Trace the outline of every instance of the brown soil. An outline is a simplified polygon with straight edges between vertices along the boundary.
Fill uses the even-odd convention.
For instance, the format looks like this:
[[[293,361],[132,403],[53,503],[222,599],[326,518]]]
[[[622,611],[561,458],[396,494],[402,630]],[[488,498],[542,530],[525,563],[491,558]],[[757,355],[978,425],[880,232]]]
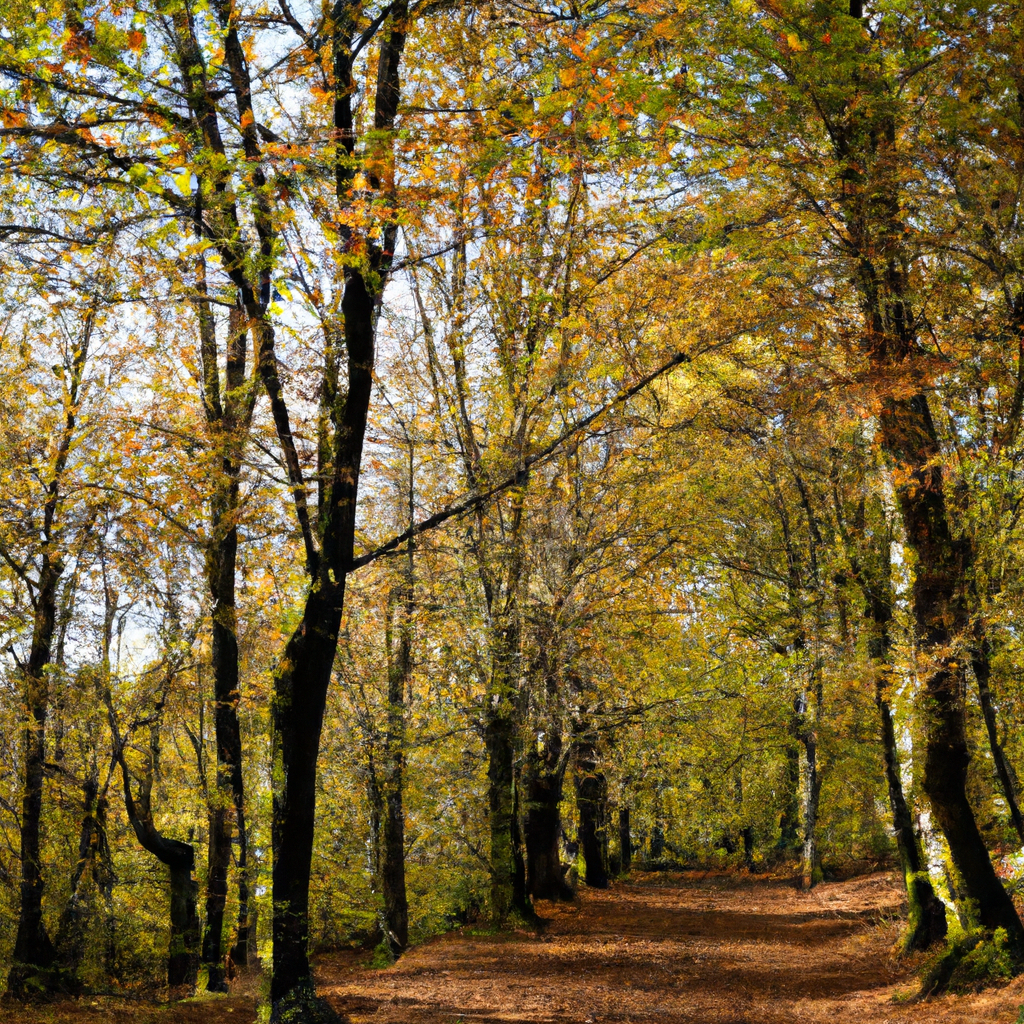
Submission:
[[[899,931],[900,892],[887,874],[875,874],[819,886],[809,894],[796,891],[788,881],[731,874],[643,875],[605,891],[585,890],[575,905],[541,904],[542,933],[478,934],[467,928],[413,948],[395,967],[374,971],[356,953],[325,957],[318,964],[319,988],[353,1024],[499,1024],[555,1022],[562,1024],[774,1024],[801,1022],[881,1024],[1024,1024],[1024,977],[985,993],[910,1004],[920,961],[897,960],[891,952]],[[247,1024],[254,1019],[254,982],[230,995],[161,1006],[106,999],[57,1004],[38,1010],[6,1006],[0,1009],[0,1024],[40,1024],[44,1021],[125,1021],[134,1024]]]

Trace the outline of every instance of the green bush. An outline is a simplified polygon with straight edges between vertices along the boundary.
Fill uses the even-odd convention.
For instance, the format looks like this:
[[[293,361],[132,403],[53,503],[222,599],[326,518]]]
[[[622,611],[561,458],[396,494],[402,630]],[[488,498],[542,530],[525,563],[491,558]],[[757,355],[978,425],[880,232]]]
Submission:
[[[1001,928],[996,930],[991,939],[984,939],[962,957],[952,972],[948,985],[950,991],[962,994],[979,991],[985,987],[1010,978],[1013,973],[1013,964],[1010,952],[1007,932]]]

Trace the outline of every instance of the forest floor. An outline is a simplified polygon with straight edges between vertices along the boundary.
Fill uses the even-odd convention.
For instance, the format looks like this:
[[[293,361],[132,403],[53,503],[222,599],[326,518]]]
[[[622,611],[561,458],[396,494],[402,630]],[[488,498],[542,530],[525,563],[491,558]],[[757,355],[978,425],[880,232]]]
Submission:
[[[896,959],[892,950],[898,935],[901,894],[888,874],[877,873],[798,892],[789,881],[740,875],[695,873],[640,875],[604,891],[582,889],[578,904],[539,904],[542,930],[493,935],[467,927],[417,946],[391,968],[371,969],[366,954],[344,953],[321,958],[317,971],[319,989],[354,1024],[562,1024],[780,1024],[793,1022],[933,1024],[1024,1024],[1024,977],[983,993],[912,1003],[920,960]],[[41,1024],[45,1021],[129,1020],[134,1024],[240,1024],[254,1020],[253,994],[237,991],[229,997],[202,998],[161,1007],[103,999],[57,1004],[38,1011],[0,1007],[0,1024]]]

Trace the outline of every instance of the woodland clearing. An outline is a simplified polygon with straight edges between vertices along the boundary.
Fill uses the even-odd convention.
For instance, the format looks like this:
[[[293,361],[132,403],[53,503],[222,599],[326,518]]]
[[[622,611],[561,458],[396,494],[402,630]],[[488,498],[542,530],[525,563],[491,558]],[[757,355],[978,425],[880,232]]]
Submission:
[[[316,971],[319,991],[353,1024],[493,1024],[517,1022],[592,1024],[637,1024],[648,1021],[723,1024],[780,1024],[784,1022],[884,1022],[888,1024],[1010,1024],[1024,1014],[1024,977],[982,993],[911,1002],[922,958],[894,956],[904,896],[896,878],[882,872],[819,885],[808,893],[795,889],[789,879],[732,873],[688,872],[668,874],[639,874],[606,890],[584,889],[575,904],[539,902],[540,930],[491,934],[468,926],[415,947],[389,969],[369,967],[366,952],[342,952],[319,959]],[[253,982],[228,997],[207,996],[161,1007],[102,998],[36,1008],[0,1009],[0,1023],[129,1020],[142,1024],[238,1023],[256,1019]]]

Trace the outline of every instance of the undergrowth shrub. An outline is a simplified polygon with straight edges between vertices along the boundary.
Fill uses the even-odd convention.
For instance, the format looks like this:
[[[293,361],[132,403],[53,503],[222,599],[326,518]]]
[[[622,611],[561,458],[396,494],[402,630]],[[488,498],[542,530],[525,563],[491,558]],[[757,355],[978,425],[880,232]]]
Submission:
[[[946,948],[928,962],[925,969],[920,993],[922,997],[942,992],[961,994],[977,992],[987,987],[1010,979],[1015,972],[1015,964],[1010,950],[1007,932],[1002,927],[991,934],[979,929],[959,934],[951,939]]]

